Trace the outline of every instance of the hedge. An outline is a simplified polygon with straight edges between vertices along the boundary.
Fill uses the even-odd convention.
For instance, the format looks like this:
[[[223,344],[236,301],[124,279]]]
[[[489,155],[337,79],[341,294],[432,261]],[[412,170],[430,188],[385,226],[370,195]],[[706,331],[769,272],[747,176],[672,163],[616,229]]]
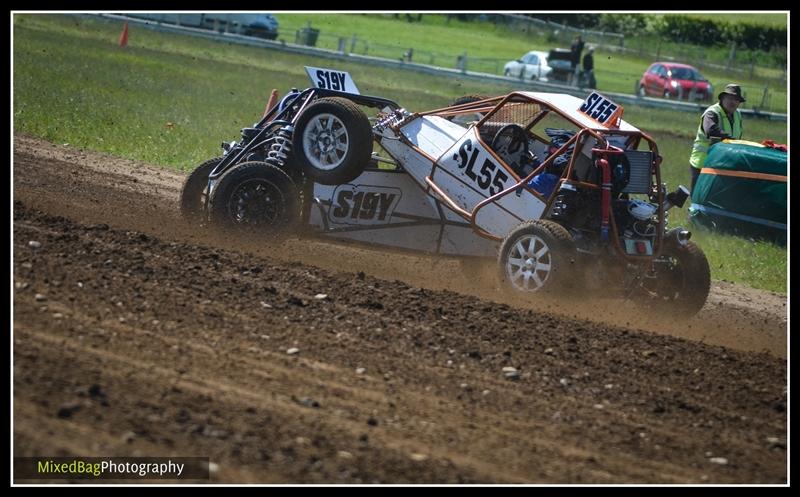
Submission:
[[[742,49],[770,51],[787,47],[788,33],[785,27],[780,28],[743,22],[733,23],[726,21],[691,17],[683,15],[667,14],[603,14],[599,15],[572,15],[571,24],[581,28],[619,33],[629,36],[636,35],[657,35],[674,42],[710,46],[729,45],[734,42]],[[555,17],[554,15],[531,15],[536,18]]]

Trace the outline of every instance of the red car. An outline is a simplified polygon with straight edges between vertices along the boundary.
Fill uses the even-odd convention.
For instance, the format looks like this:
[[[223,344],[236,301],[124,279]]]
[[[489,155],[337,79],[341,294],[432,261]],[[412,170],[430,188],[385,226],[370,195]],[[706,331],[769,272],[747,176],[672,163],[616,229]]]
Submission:
[[[696,68],[684,64],[664,62],[654,62],[647,70],[637,85],[636,91],[639,96],[655,96],[688,100],[711,100],[713,96],[713,88],[710,82],[703,77]]]

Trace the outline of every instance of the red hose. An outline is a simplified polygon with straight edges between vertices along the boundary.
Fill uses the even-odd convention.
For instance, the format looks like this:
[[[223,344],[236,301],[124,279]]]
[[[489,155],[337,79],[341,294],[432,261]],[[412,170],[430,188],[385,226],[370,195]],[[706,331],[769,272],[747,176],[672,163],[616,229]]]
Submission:
[[[611,201],[611,172],[609,162],[605,159],[600,159],[596,162],[602,171],[601,216],[602,216],[601,229],[601,238],[603,241],[607,241],[609,237],[609,224]]]

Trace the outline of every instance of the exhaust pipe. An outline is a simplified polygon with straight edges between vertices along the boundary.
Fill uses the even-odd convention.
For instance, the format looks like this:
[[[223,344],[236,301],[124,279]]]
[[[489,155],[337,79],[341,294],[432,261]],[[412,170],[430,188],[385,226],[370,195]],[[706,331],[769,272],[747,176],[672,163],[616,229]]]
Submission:
[[[689,241],[691,237],[691,231],[680,229],[677,234],[677,239],[679,243],[683,246],[685,246]]]
[[[665,242],[676,243],[680,246],[686,246],[691,238],[692,234],[691,232],[681,227],[677,227],[670,230],[665,233],[663,238]]]
[[[677,242],[682,246],[686,246],[691,238],[691,232],[687,230],[679,228],[675,230],[676,232],[675,234]]]

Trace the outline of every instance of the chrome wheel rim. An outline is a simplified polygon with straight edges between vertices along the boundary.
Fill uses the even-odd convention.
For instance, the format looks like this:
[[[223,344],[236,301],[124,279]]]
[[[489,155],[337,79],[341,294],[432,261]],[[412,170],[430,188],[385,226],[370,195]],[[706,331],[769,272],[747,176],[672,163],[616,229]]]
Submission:
[[[349,149],[349,136],[343,122],[332,114],[325,113],[317,115],[310,119],[303,133],[303,148],[306,156],[313,167],[322,170],[330,170],[334,169],[342,164]]]
[[[518,290],[528,292],[535,292],[544,287],[552,271],[552,253],[550,248],[541,237],[534,235],[524,235],[517,240],[508,255],[505,266],[507,276],[513,287]]]

